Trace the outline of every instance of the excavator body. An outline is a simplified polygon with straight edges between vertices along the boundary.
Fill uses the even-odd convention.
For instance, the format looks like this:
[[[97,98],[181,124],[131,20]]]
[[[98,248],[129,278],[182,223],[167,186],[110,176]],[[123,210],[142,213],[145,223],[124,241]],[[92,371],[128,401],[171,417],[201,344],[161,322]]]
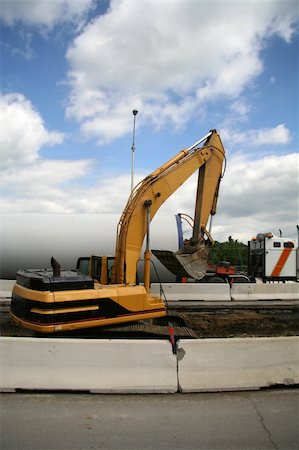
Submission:
[[[89,258],[79,258],[76,271],[62,271],[59,263],[52,258],[51,263],[53,271],[41,269],[29,269],[18,271],[16,278],[16,283],[13,290],[10,313],[13,320],[19,325],[37,332],[46,333],[119,324],[120,323],[150,319],[166,316],[166,306],[163,300],[150,294],[150,267],[151,261],[150,238],[150,224],[155,214],[167,199],[198,169],[199,174],[196,200],[194,226],[192,238],[175,256],[182,269],[191,276],[197,278],[206,270],[208,250],[213,241],[205,228],[210,216],[215,214],[225,152],[219,135],[216,130],[211,130],[206,136],[187,149],[183,150],[149,175],[134,188],[122,213],[117,230],[115,257],[93,256]],[[139,285],[137,278],[137,267],[140,257],[141,249],[146,236],[146,248],[144,254],[144,285]]]
[[[17,278],[13,291],[10,314],[16,324],[39,333],[49,333],[120,324],[130,321],[137,321],[162,317],[166,315],[165,305],[163,301],[148,294],[143,285],[107,284],[100,283],[105,277],[108,282],[111,271],[107,270],[107,260],[110,264],[114,261],[114,257],[99,256],[79,257],[77,264],[77,270],[55,272],[50,269],[30,269],[18,271]],[[88,262],[88,268],[86,271],[86,262]]]

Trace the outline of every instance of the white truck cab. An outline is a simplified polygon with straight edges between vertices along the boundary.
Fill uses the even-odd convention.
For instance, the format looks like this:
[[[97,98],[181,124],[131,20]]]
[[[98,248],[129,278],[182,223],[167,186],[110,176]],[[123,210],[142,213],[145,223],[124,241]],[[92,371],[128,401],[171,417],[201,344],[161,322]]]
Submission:
[[[261,278],[264,281],[285,281],[289,280],[298,281],[298,240],[296,239],[280,237],[275,236],[272,232],[267,233],[261,233],[248,242],[248,271],[250,276]]]

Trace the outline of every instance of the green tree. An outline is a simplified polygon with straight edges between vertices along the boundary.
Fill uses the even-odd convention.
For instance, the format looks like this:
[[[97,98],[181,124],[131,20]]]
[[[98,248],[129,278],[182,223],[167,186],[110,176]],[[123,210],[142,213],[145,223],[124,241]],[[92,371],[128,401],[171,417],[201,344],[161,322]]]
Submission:
[[[232,265],[236,267],[240,267],[244,268],[247,267],[247,245],[240,242],[236,239],[236,240],[229,236],[227,242],[221,242],[215,241],[213,246],[210,248],[209,257],[209,261],[213,264],[219,264],[224,261],[228,262]]]

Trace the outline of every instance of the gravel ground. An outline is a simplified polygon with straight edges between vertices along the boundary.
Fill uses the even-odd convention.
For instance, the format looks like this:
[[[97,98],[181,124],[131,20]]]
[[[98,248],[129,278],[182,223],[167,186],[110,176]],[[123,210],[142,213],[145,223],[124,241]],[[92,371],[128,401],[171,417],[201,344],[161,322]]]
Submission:
[[[256,312],[258,311],[233,311],[221,310],[206,312],[175,312],[171,318],[172,322],[175,316],[183,319],[187,326],[193,329],[198,338],[248,337],[269,336],[290,336],[299,335],[299,308],[291,310],[279,310]],[[9,316],[9,308],[8,306],[0,308],[0,336],[18,336],[25,337],[38,335],[34,332],[17,327],[11,320]],[[105,337],[101,333],[101,327],[80,331],[80,337]],[[65,333],[66,338],[69,335]],[[64,334],[60,333],[60,337]]]

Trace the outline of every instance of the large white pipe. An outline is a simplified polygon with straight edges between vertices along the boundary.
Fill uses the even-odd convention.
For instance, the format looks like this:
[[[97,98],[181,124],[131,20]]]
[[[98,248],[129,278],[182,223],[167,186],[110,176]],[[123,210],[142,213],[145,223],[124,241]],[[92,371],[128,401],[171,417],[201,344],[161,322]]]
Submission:
[[[114,255],[116,233],[119,216],[115,214],[40,214],[28,213],[26,214],[0,214],[0,278],[9,279],[15,279],[16,272],[20,269],[29,268],[49,268],[51,255],[58,260],[64,269],[75,269],[78,256],[88,256],[92,254]],[[151,249],[177,250],[177,233],[175,217],[157,214],[152,222],[151,231]],[[154,261],[163,280],[172,282],[175,278],[153,257]]]

